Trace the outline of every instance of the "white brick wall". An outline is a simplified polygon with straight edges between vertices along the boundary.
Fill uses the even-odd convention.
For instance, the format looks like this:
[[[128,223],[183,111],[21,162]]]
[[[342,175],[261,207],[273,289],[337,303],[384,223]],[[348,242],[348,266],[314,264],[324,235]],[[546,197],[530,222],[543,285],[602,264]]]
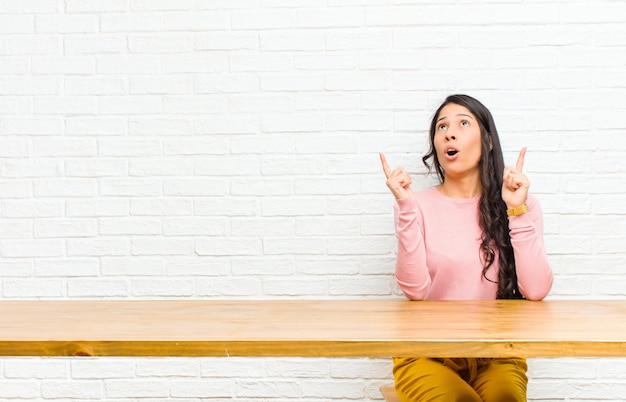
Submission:
[[[626,1],[614,0],[505,1],[371,0],[20,0],[0,0],[0,290],[2,299],[61,298],[402,298],[392,278],[395,248],[391,218],[391,197],[385,187],[376,153],[385,151],[392,164],[410,167],[417,187],[430,185],[421,163],[429,117],[448,93],[466,92],[482,100],[495,115],[509,162],[523,144],[529,147],[526,168],[545,213],[546,242],[557,278],[550,298],[625,298],[626,172]],[[0,400],[93,401],[277,401],[380,400],[379,385],[391,383],[391,365],[388,359],[126,359],[4,358],[0,360]],[[626,393],[626,364],[623,359],[534,359],[530,361],[530,401],[621,401]]]

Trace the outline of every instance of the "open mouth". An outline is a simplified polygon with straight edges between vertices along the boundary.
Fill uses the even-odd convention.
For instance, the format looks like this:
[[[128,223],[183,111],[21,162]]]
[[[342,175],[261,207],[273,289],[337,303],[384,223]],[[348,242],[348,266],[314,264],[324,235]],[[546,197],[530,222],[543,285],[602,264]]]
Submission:
[[[458,150],[454,149],[448,149],[446,152],[447,155],[452,156],[456,155],[458,152]]]

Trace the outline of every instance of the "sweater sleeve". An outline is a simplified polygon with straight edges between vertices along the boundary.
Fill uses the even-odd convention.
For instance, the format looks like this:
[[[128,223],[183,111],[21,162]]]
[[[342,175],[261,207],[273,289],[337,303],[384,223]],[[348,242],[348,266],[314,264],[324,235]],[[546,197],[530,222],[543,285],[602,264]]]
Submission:
[[[414,196],[406,199],[397,200],[394,210],[394,217],[396,229],[396,235],[398,242],[398,247],[396,263],[396,280],[406,297],[412,300],[423,300],[427,295],[431,284],[431,280],[426,262],[426,251],[423,236],[423,227]]]
[[[529,212],[518,216],[509,217],[509,225],[511,240],[514,252],[519,290],[523,296],[530,300],[540,300],[546,297],[551,288],[553,280],[553,273],[548,261],[543,239],[543,224],[541,208],[535,198],[529,195],[527,201]]]

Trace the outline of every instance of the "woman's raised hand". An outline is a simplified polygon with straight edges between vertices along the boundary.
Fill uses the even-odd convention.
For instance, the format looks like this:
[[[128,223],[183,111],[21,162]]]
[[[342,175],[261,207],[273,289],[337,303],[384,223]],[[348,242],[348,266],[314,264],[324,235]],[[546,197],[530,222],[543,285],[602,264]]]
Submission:
[[[379,154],[382,165],[383,171],[387,179],[386,184],[396,199],[402,199],[410,197],[412,193],[410,186],[413,183],[410,175],[405,169],[401,167],[394,170],[391,170],[383,153]]]
[[[522,172],[526,151],[526,147],[523,147],[519,154],[515,168],[508,166],[504,169],[503,175],[502,198],[508,208],[513,208],[518,207],[525,203],[530,185],[530,181]]]

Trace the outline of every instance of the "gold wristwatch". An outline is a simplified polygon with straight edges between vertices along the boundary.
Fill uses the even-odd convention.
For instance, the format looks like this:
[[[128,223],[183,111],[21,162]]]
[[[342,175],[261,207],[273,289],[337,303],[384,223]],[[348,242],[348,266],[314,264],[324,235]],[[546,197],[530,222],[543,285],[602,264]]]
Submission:
[[[523,205],[513,208],[507,209],[507,214],[509,217],[514,216],[518,216],[528,212],[529,210],[527,204],[521,204]]]

